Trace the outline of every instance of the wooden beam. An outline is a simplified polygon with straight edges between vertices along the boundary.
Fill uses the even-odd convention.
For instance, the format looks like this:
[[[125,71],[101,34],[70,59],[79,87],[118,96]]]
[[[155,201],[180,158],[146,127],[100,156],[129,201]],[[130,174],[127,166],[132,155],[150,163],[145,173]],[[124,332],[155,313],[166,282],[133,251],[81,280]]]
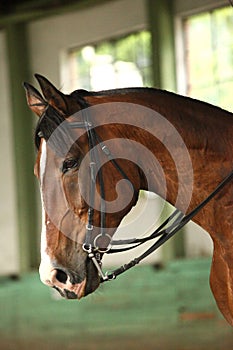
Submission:
[[[22,82],[28,79],[30,75],[27,41],[27,36],[26,25],[22,24],[13,24],[7,26],[6,31],[8,56],[9,74],[11,97],[12,120],[14,153],[15,171],[15,176],[17,195],[18,230],[20,249],[20,271],[26,271],[35,266],[38,262],[37,249],[37,215],[35,187],[35,182],[33,174],[34,153],[33,138],[33,119],[31,113],[27,107],[24,90],[22,86]]]
[[[8,14],[0,14],[0,28],[11,24],[23,22],[27,22],[51,16],[59,15],[70,12],[81,10],[86,8],[95,6],[110,0],[88,0],[78,1],[74,2],[74,1],[69,2],[69,1],[61,3],[55,6],[53,1],[49,6],[46,1],[42,0],[35,0],[37,1],[27,2],[24,4],[20,4],[15,11]]]

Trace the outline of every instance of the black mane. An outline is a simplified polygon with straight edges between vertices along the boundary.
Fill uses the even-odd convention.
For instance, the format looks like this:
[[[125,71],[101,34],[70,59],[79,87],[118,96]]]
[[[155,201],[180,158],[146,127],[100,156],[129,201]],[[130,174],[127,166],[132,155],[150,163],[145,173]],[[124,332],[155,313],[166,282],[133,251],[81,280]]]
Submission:
[[[42,137],[47,141],[60,124],[64,122],[65,118],[55,109],[49,105],[42,116],[40,118],[37,124],[35,131],[35,144],[37,149],[39,148],[40,142],[40,138]]]
[[[122,94],[122,95],[134,92],[142,92],[148,90],[155,90],[155,89],[147,87],[133,87],[129,88],[122,88],[106,90],[96,91],[88,91],[83,89],[79,89],[72,92],[70,96],[71,96],[77,99],[82,99],[83,97],[90,96],[111,96],[115,94]]]

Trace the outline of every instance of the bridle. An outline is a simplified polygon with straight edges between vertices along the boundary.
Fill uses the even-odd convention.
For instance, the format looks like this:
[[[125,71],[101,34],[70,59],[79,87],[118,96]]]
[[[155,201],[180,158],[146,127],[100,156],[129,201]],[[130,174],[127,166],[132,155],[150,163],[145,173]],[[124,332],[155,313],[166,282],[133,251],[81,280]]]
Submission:
[[[85,241],[81,247],[87,254],[89,259],[91,259],[99,274],[102,283],[114,279],[140,262],[156,250],[174,235],[189,222],[190,222],[197,213],[215,196],[233,179],[233,170],[228,175],[215,189],[210,195],[188,214],[185,215],[177,209],[155,230],[149,236],[141,238],[136,238],[120,240],[113,240],[112,237],[105,232],[106,222],[105,193],[103,174],[101,168],[97,171],[97,167],[100,162],[100,156],[99,152],[103,153],[113,165],[123,178],[127,180],[134,190],[135,190],[127,175],[114,158],[111,152],[100,137],[90,119],[88,111],[89,106],[83,98],[82,109],[83,121],[68,122],[68,124],[71,129],[81,128],[86,130],[90,155],[90,161],[89,165],[90,175],[90,184],[88,218],[86,228]],[[129,262],[110,272],[103,273],[101,260],[104,253],[110,254],[115,253],[128,251],[154,239],[158,239],[152,245],[139,256]],[[94,226],[93,225],[96,179],[98,180],[101,200],[100,205],[100,233],[93,239]],[[106,248],[100,248],[101,241],[105,243]]]
[[[89,168],[90,170],[90,185],[89,198],[88,219],[86,227],[85,241],[82,246],[83,250],[87,253],[89,258],[92,260],[98,271],[102,282],[113,278],[115,277],[103,273],[101,260],[103,253],[111,253],[116,252],[109,248],[113,245],[112,237],[105,232],[106,224],[105,190],[103,176],[101,167],[97,173],[98,164],[100,164],[99,148],[124,179],[128,180],[128,184],[135,190],[130,180],[127,175],[114,158],[108,148],[97,133],[89,117],[88,109],[89,105],[87,105],[82,109],[83,121],[70,122],[69,127],[73,129],[80,128],[85,128],[87,133],[90,158]],[[94,227],[93,223],[96,181],[97,178],[100,188],[100,232],[93,240],[93,235]],[[101,241],[102,241],[107,248],[101,248]],[[125,251],[121,249],[115,251]],[[120,241],[116,241],[117,245]]]

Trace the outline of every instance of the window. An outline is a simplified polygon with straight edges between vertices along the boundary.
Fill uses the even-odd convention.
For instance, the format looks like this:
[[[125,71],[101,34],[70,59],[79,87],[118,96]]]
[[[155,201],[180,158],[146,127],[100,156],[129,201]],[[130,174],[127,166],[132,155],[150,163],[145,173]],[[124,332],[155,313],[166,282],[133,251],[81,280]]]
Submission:
[[[233,15],[231,6],[229,7],[215,10],[187,18],[184,22],[185,44],[185,51],[186,73],[187,78],[186,93],[192,97],[203,100],[222,107],[229,110],[233,110],[232,100],[233,82],[233,37],[232,33],[233,27]]]
[[[95,45],[89,45],[82,48],[72,50],[69,55],[70,61],[70,74],[72,82],[72,87],[76,89],[79,88],[90,90],[98,90],[137,86],[152,86],[151,62],[150,58],[151,54],[150,43],[150,33],[146,31],[135,33],[116,39],[105,41]]]

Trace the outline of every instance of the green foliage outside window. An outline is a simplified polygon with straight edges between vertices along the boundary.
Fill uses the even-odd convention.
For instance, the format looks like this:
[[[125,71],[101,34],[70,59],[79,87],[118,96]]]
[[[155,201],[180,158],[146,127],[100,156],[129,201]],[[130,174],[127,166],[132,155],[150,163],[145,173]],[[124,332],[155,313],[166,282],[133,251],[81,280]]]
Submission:
[[[77,88],[82,88],[90,90],[96,90],[136,86],[152,86],[151,61],[151,55],[150,34],[147,30],[141,32],[135,33],[119,38],[108,40],[95,45],[89,45],[71,52],[71,74]]]
[[[191,96],[220,106],[229,110],[233,110],[232,98],[233,84],[233,14],[231,6],[198,15],[189,17],[185,22],[186,56],[188,82],[187,85],[187,93]]]

